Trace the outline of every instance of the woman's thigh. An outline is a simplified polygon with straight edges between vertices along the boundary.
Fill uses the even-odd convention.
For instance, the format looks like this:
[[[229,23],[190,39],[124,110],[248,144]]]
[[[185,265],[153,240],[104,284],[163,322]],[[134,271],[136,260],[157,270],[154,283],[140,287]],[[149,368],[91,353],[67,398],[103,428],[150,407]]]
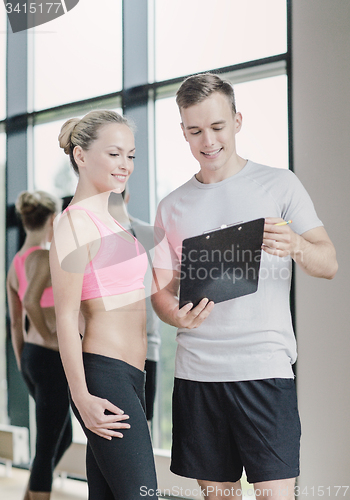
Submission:
[[[88,480],[92,489],[94,483],[100,481],[102,474],[116,498],[123,498],[123,500],[134,500],[138,498],[147,498],[146,492],[150,491],[149,497],[154,498],[157,487],[152,446],[143,406],[144,388],[144,373],[122,361],[97,355],[84,356],[84,361],[87,384],[90,393],[96,396],[107,399],[123,410],[129,417],[130,428],[122,431],[123,438],[104,439],[83,427],[88,439],[92,454],[88,458],[87,467],[89,476]],[[94,467],[94,459],[96,463]]]

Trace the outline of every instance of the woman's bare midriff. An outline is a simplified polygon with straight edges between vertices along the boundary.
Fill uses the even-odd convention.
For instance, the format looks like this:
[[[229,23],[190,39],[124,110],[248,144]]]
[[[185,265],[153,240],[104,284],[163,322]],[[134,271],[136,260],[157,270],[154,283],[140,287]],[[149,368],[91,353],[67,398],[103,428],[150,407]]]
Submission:
[[[49,339],[43,338],[33,325],[29,323],[29,328],[27,333],[25,337],[25,341],[29,343],[35,344],[50,349],[58,351],[58,342],[56,330],[56,320],[55,311],[54,307],[49,307],[47,308],[42,308],[43,316],[44,314],[45,321],[52,335]]]
[[[81,303],[81,310],[85,320],[85,330],[83,340],[83,351],[102,355],[121,360],[143,371],[144,369],[147,347],[146,317],[145,296],[144,289],[142,289],[106,298],[99,298],[86,300]]]

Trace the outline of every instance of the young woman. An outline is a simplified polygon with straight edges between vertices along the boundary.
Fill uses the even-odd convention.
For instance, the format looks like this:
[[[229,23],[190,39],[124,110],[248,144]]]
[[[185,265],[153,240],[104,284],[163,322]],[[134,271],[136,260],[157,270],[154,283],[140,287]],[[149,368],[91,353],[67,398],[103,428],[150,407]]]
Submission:
[[[26,234],[25,242],[14,258],[9,270],[7,280],[7,289],[11,323],[12,342],[18,367],[22,374],[30,392],[36,403],[36,425],[37,431],[35,456],[32,466],[28,488],[25,494],[25,500],[48,500],[50,496],[54,469],[65,451],[72,442],[72,434],[67,383],[58,350],[58,342],[56,332],[56,322],[49,266],[49,253],[45,245],[51,241],[53,233],[53,219],[60,209],[59,201],[47,193],[40,191],[31,193],[26,191],[20,194],[16,203],[16,208],[21,218]],[[29,319],[29,325],[26,329],[25,316]]]
[[[115,112],[102,110],[88,113],[84,118],[68,120],[62,127],[59,139],[60,145],[69,156],[74,170],[79,176],[76,192],[72,201],[57,223],[50,255],[60,351],[70,390],[73,409],[88,439],[86,464],[90,500],[135,500],[139,498],[155,498],[156,482],[153,454],[144,408],[144,369],[147,347],[145,301],[143,278],[147,268],[147,257],[140,243],[110,216],[108,209],[108,199],[111,192],[122,192],[134,166],[134,136],[126,120]],[[78,322],[79,310],[84,315],[85,329],[83,340],[79,337]]]

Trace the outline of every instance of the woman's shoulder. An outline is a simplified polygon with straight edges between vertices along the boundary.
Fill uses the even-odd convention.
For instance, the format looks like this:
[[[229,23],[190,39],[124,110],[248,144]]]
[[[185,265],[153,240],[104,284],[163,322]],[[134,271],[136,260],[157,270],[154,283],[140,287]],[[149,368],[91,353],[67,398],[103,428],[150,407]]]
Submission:
[[[58,240],[67,244],[73,243],[73,247],[85,245],[98,238],[99,234],[98,228],[86,210],[82,208],[74,209],[68,207],[68,208],[56,217],[54,224],[54,233],[56,244]]]
[[[90,252],[91,245],[100,242],[100,234],[96,225],[87,212],[83,209],[67,209],[56,218],[54,225],[54,235],[52,248],[55,248],[61,268],[69,272],[84,272],[85,267],[89,260],[88,256]]]
[[[14,265],[14,264],[13,260],[9,268],[6,281],[7,281],[7,286],[11,288],[16,291],[17,291],[18,287],[18,279]]]

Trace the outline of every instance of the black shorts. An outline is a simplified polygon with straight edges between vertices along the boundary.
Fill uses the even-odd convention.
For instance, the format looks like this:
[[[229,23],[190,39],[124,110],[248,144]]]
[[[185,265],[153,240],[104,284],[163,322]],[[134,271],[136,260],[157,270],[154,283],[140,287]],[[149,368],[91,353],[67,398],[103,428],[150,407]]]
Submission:
[[[240,479],[244,468],[249,482],[256,483],[264,481],[293,478],[299,476],[299,456],[301,432],[294,379],[273,379],[233,382],[198,382],[175,378],[173,397],[173,438],[171,471],[181,476],[202,480],[218,482],[235,482]]]

